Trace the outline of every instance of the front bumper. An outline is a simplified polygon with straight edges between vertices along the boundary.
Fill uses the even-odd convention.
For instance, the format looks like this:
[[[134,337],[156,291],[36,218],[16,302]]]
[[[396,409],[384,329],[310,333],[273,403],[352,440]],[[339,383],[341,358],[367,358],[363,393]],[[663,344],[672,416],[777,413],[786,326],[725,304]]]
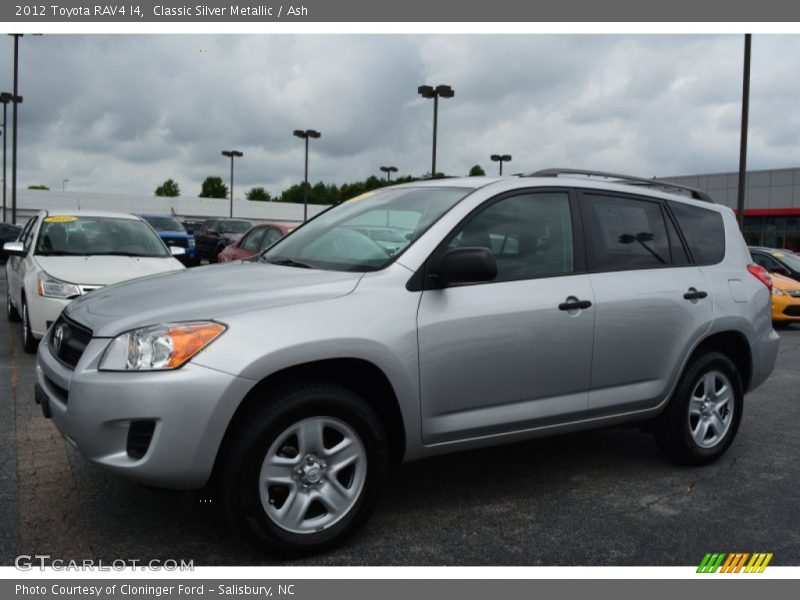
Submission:
[[[190,363],[174,371],[148,372],[102,372],[97,370],[97,364],[110,339],[92,339],[73,372],[53,356],[47,343],[40,344],[36,364],[36,381],[39,399],[64,437],[89,461],[137,482],[172,489],[199,489],[208,481],[225,431],[238,405],[255,382]],[[130,453],[131,425],[151,421],[154,428],[141,456]]]

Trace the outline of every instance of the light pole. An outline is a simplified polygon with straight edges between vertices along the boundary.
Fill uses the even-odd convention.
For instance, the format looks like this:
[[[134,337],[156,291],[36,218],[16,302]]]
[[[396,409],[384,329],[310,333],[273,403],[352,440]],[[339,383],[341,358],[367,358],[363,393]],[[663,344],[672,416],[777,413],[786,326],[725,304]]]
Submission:
[[[234,158],[243,157],[243,152],[236,150],[231,150],[229,151],[222,151],[222,155],[226,157],[230,157],[230,217],[233,218],[233,210],[234,176]]]
[[[380,169],[382,172],[386,173],[387,181],[387,182],[391,181],[391,173],[395,173],[398,172],[398,168],[394,166],[381,166]]]
[[[454,91],[450,85],[439,85],[435,87],[427,85],[418,86],[418,92],[423,98],[434,99],[433,139],[431,178],[435,178],[436,174],[436,156],[437,136],[438,114],[438,105],[439,97],[446,98],[450,98],[454,97]]]
[[[65,192],[66,184],[67,183],[69,182],[69,179],[63,179],[62,182],[62,192]]]
[[[6,141],[8,138],[8,103],[14,101],[14,95],[4,91],[0,96],[0,100],[3,104],[3,223],[6,223],[6,145]],[[23,98],[18,98],[21,103]]]
[[[745,190],[746,178],[747,141],[748,135],[749,102],[750,76],[751,40],[751,34],[745,34],[744,47],[743,74],[743,82],[742,103],[740,137],[740,154],[738,178],[737,211],[737,219],[741,231],[744,231]]]
[[[512,156],[507,154],[500,155],[496,154],[491,154],[490,159],[494,162],[499,162],[499,175],[502,176],[503,172],[503,162],[509,162],[512,160]]]
[[[293,133],[294,136],[305,140],[305,164],[304,187],[303,200],[304,198],[304,223],[307,219],[308,191],[308,163],[309,139],[316,139],[321,137],[321,132],[309,129],[307,130],[294,130]]]

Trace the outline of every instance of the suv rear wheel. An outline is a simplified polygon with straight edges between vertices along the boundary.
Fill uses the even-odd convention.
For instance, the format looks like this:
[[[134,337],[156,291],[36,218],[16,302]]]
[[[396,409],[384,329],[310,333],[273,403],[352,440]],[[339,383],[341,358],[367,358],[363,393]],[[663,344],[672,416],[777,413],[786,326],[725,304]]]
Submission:
[[[709,464],[721,456],[731,444],[737,432],[743,412],[743,387],[736,367],[726,355],[716,352],[708,352],[695,358],[685,371],[668,406],[656,424],[655,435],[658,445],[667,455],[684,464],[700,465]]]
[[[281,392],[262,410],[249,416],[225,453],[219,492],[224,508],[237,527],[244,530],[275,555],[292,556],[321,551],[338,543],[362,524],[372,509],[388,467],[388,452],[384,430],[377,416],[363,400],[346,388],[320,382],[289,388]]]

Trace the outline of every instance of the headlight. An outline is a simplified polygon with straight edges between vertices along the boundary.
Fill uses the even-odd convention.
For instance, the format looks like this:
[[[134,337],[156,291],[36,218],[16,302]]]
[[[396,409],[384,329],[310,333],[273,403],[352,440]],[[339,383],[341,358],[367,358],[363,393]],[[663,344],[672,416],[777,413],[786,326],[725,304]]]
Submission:
[[[81,295],[81,290],[77,285],[65,282],[52,277],[46,273],[42,272],[38,277],[37,289],[39,296],[63,299],[69,299],[77,297]]]
[[[178,368],[208,346],[225,331],[226,326],[212,321],[198,322],[168,323],[143,328],[124,333],[116,337],[105,351],[99,366],[99,370],[129,371],[166,370]]]
[[[780,296],[787,295],[783,291],[775,287],[773,287],[772,292],[773,295]]]
[[[189,238],[188,241],[188,247],[193,247],[195,246],[195,242],[194,238]]]

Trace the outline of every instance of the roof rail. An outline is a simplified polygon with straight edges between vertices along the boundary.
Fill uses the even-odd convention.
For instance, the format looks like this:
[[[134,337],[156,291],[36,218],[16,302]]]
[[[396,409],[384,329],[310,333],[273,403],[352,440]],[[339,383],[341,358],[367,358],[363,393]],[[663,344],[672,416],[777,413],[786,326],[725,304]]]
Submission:
[[[614,179],[621,183],[654,187],[681,192],[688,195],[694,199],[714,203],[714,201],[708,193],[694,188],[654,178],[650,179],[639,177],[621,174],[599,171],[563,168],[550,168],[530,173],[519,174],[523,177],[557,177],[560,175],[581,175],[587,177],[601,177],[607,179]]]

